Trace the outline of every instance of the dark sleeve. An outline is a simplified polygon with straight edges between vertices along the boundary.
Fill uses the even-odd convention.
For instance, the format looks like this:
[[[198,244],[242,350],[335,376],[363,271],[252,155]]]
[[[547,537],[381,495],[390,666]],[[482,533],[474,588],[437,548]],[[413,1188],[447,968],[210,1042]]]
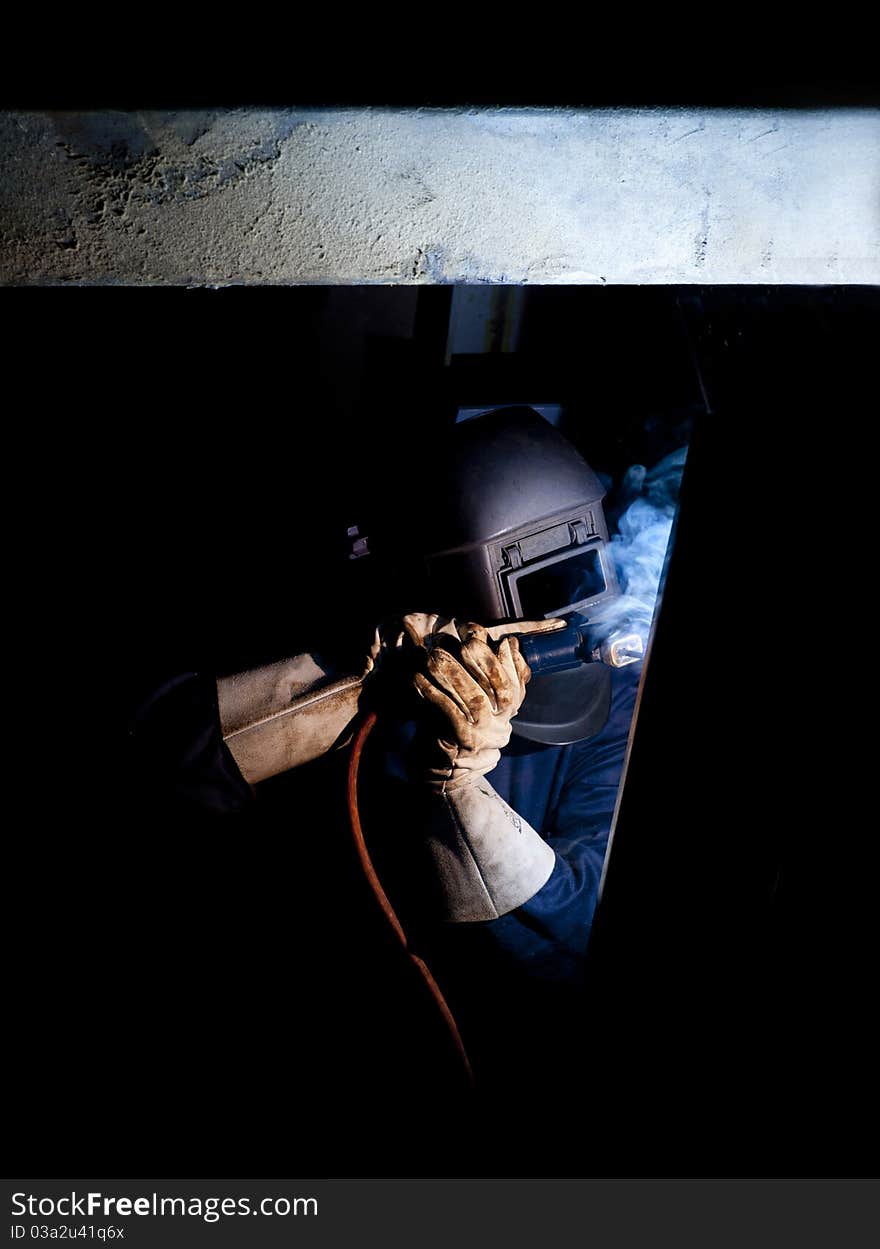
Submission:
[[[254,794],[241,774],[221,736],[215,679],[209,674],[186,672],[165,679],[135,697],[128,728],[126,783],[128,800],[134,813],[222,815],[250,810]]]
[[[547,882],[529,901],[515,911],[484,925],[494,945],[531,977],[558,982],[578,981],[582,974],[622,771],[638,682],[638,672],[629,667],[616,674],[610,713],[604,729],[594,738],[566,749],[563,782],[544,828],[539,829],[556,852],[556,864]]]

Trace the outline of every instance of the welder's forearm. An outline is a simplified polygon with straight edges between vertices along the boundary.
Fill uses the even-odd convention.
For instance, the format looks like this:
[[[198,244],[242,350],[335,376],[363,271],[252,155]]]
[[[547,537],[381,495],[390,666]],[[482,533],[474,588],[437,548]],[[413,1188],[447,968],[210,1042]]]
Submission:
[[[221,727],[223,738],[244,778],[252,784],[311,761],[346,740],[357,713],[363,676],[348,676],[335,680],[309,655],[302,655],[250,671],[220,678],[217,683]]]
[[[507,957],[520,965],[527,976],[560,984],[579,984],[584,974],[588,948],[597,901],[605,851],[605,842],[588,835],[580,836],[570,833],[563,836],[551,836],[548,842],[557,855],[554,869],[543,886],[502,924],[489,924],[486,929],[492,944],[505,951]]]

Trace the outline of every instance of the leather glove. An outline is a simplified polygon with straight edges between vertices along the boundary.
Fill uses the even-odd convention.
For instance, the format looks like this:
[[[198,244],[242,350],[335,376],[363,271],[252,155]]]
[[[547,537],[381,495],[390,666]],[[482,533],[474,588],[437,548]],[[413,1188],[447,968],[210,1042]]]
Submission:
[[[322,660],[311,654],[302,654],[250,671],[222,677],[217,682],[219,713],[223,737],[245,779],[252,784],[310,761],[350,740],[354,723],[361,709],[364,683],[375,670],[383,647],[377,630],[369,653],[348,675],[331,671]]]
[[[409,617],[404,622],[410,637],[429,626],[431,630],[420,639],[427,652],[425,671],[414,674],[413,683],[418,695],[435,709],[438,733],[420,733],[422,780],[438,792],[471,783],[497,766],[502,748],[508,744],[511,734],[511,721],[524,701],[530,670],[520,653],[516,633],[546,632],[565,626],[563,621],[518,622],[487,628],[471,621],[461,625],[451,621],[438,629],[436,618]]]
[[[546,883],[555,865],[555,853],[543,838],[503,800],[484,777],[496,765],[511,734],[511,721],[523,703],[530,672],[518,648],[517,633],[542,632],[564,627],[564,621],[519,622],[490,627],[418,615],[403,618],[401,635],[388,641],[402,647],[405,639],[427,651],[423,670],[412,677],[415,690],[434,714],[423,721],[416,735],[414,773],[423,786],[426,800],[421,831],[427,845],[431,897],[439,917],[452,923],[493,920],[525,903]]]
[[[429,633],[445,629],[455,632],[454,623],[436,615],[419,614],[387,621],[368,638],[361,658],[344,671],[334,670],[318,657],[308,653],[286,658],[253,670],[220,677],[217,682],[219,715],[223,737],[245,779],[252,784],[310,761],[350,740],[352,727],[359,713],[367,706],[387,706],[396,687],[411,681],[412,669],[407,652],[420,652]]]

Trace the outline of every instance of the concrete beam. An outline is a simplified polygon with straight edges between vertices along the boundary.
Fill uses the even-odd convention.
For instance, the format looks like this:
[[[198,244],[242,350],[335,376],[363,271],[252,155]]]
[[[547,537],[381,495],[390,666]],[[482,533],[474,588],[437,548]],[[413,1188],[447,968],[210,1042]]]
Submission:
[[[859,284],[880,282],[880,110],[508,109],[452,110],[242,109],[169,112],[9,112],[0,114],[0,281],[5,285],[188,285],[347,283]]]

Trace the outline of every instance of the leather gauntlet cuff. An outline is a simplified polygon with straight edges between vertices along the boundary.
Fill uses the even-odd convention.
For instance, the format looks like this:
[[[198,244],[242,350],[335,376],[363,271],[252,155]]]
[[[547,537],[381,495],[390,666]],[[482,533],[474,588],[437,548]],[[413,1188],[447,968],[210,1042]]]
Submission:
[[[555,865],[555,851],[500,796],[482,775],[473,782],[426,795],[426,837],[443,919],[452,922],[486,921],[498,918],[529,900],[548,880]]]
[[[335,679],[320,667],[310,655],[303,655],[255,670],[218,679],[218,699],[223,737],[245,779],[252,784],[317,758],[336,745],[343,745],[350,735],[352,724],[358,712],[365,674]]]

